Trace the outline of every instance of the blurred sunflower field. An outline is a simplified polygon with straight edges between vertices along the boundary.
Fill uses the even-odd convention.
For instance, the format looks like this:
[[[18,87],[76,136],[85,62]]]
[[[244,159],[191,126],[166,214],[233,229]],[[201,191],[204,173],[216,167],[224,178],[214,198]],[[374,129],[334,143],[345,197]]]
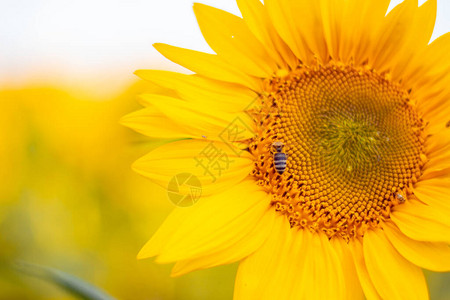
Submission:
[[[99,293],[98,299],[232,299],[237,264],[199,271],[176,278],[170,277],[171,265],[158,265],[151,260],[137,260],[135,256],[175,206],[168,200],[167,191],[133,172],[130,167],[135,160],[167,141],[148,139],[119,124],[121,117],[140,108],[135,96],[158,88],[133,78],[132,72],[137,68],[160,69],[175,68],[151,51],[151,42],[164,42],[204,50],[205,46],[191,10],[192,0],[154,1],[79,1],[75,4],[56,1],[15,1],[5,0],[0,6],[0,129],[0,299],[83,299],[82,288]],[[448,299],[450,292],[448,275],[427,272],[431,299]],[[202,1],[238,13],[234,0]],[[449,19],[449,8],[438,20]],[[439,9],[444,10],[445,0],[441,0]]]

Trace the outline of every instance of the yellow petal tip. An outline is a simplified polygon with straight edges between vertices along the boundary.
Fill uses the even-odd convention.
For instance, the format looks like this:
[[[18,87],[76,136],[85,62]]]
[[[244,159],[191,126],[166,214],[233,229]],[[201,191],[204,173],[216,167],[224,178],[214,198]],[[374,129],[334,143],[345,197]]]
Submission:
[[[154,248],[154,243],[150,243],[152,242],[150,241],[143,246],[139,252],[136,257],[139,260],[149,258],[158,255],[158,250]]]

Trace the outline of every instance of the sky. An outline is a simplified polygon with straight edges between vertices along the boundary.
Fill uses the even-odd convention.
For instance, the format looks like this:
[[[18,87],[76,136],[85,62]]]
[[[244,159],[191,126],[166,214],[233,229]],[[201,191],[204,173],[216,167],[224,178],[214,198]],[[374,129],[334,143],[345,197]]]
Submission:
[[[193,0],[81,0],[73,1],[63,0],[0,0],[0,86],[20,86],[28,84],[53,83],[69,86],[83,86],[88,89],[95,90],[100,94],[106,90],[112,91],[134,80],[133,71],[137,69],[163,69],[183,71],[181,67],[171,63],[160,55],[152,47],[153,43],[160,42],[207,52],[211,51],[202,37],[192,10]],[[450,30],[450,0],[438,0],[438,10],[437,21],[433,39]],[[203,0],[199,2],[220,8],[240,16],[235,0]],[[392,0],[391,7],[401,2],[401,0]]]

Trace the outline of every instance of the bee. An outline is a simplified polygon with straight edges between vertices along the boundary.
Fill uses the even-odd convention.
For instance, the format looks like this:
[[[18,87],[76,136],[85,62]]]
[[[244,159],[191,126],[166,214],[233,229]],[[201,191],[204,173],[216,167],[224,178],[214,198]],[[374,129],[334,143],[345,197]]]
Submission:
[[[404,196],[402,194],[398,193],[397,194],[397,198],[399,203],[401,204],[405,202],[406,200]]]
[[[282,142],[277,141],[272,144],[272,145],[275,151],[274,155],[273,153],[274,167],[278,174],[283,174],[286,168],[287,160],[289,155],[283,152],[283,148],[284,146]]]

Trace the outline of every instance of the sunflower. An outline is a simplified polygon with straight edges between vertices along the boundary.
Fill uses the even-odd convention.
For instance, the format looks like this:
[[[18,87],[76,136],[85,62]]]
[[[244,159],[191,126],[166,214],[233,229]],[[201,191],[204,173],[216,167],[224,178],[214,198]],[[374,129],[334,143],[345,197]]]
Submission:
[[[363,299],[427,299],[429,294],[421,268],[442,272],[450,269],[450,107],[447,101],[450,96],[450,35],[446,34],[429,44],[436,16],[436,0],[429,0],[419,8],[416,0],[406,0],[387,14],[390,0],[295,0],[237,0],[243,18],[202,4],[195,4],[194,9],[203,36],[216,55],[155,43],[156,49],[167,58],[195,73],[191,75],[155,70],[138,70],[137,75],[164,88],[162,93],[141,95],[140,99],[145,108],[124,118],[122,123],[146,135],[173,140],[135,162],[134,170],[165,187],[174,175],[188,173],[201,181],[202,197],[193,206],[176,208],[141,251],[138,258],[156,257],[158,263],[176,262],[172,275],[177,276],[195,270],[240,261],[234,291],[235,299]]]

